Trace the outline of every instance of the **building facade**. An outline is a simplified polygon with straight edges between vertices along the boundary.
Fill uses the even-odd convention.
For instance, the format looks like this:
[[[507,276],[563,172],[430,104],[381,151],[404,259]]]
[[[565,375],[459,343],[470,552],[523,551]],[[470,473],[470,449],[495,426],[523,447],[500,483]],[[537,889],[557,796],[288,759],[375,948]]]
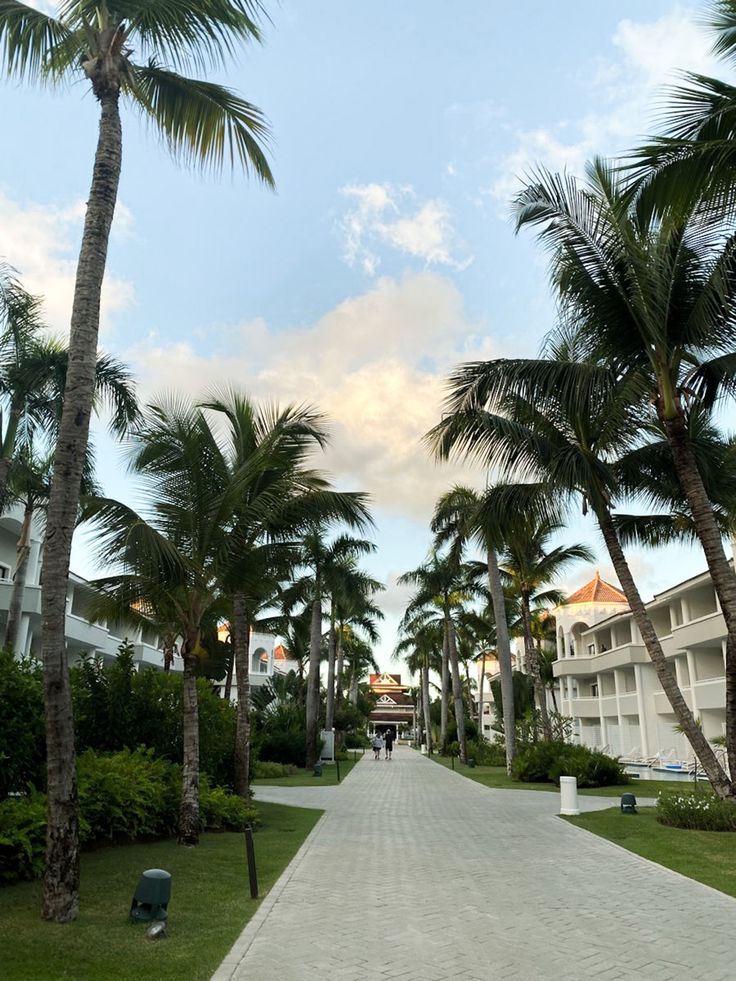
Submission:
[[[415,706],[408,692],[408,686],[402,685],[400,674],[370,674],[369,684],[371,690],[377,697],[377,703],[370,716],[370,723],[373,730],[383,732],[390,728],[397,737],[401,733],[412,732],[415,724]]]
[[[555,609],[557,631],[557,660],[554,665],[560,712],[574,720],[574,736],[581,743],[627,759],[651,758],[689,760],[693,753],[684,736],[676,730],[677,721],[659,682],[623,593],[618,588],[602,581],[599,574]],[[686,701],[710,742],[723,735],[725,728],[725,660],[726,630],[710,575],[705,572],[656,595],[646,606],[665,653]]]

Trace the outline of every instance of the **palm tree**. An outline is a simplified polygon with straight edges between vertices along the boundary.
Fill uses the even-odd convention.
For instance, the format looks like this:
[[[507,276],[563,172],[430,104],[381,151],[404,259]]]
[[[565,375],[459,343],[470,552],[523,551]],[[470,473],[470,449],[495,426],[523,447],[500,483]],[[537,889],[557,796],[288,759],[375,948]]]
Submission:
[[[457,648],[456,629],[452,614],[468,597],[477,593],[468,568],[464,566],[453,556],[441,557],[435,552],[425,564],[400,576],[397,582],[416,585],[417,589],[406,610],[413,613],[434,605],[440,609],[443,623],[443,650],[446,644],[450,664],[455,717],[460,747],[460,756],[463,762],[467,761],[467,743],[465,727],[465,714]]]
[[[437,502],[432,528],[441,539],[450,542],[455,554],[461,555],[468,542],[474,541],[484,549],[489,589],[496,627],[496,646],[503,697],[504,724],[507,770],[510,774],[516,753],[512,663],[506,603],[498,562],[498,552],[503,546],[503,526],[513,512],[508,510],[502,491],[489,487],[482,495],[470,488],[457,485]]]
[[[375,547],[371,542],[344,534],[328,541],[325,524],[319,523],[312,525],[302,538],[300,544],[301,553],[300,564],[310,572],[303,578],[300,585],[308,587],[311,612],[309,669],[306,710],[306,767],[312,767],[317,759],[317,747],[322,639],[323,596],[330,576],[337,565],[349,559],[372,551]],[[359,529],[372,523],[363,494],[339,494],[344,506],[340,519],[351,528]]]
[[[711,408],[718,399],[733,393],[736,376],[736,237],[731,210],[721,217],[704,205],[701,193],[668,206],[649,193],[646,184],[632,187],[606,163],[597,159],[589,166],[587,182],[580,187],[574,179],[541,171],[516,199],[517,227],[541,226],[539,236],[550,252],[552,278],[566,323],[573,324],[576,343],[589,357],[628,377],[636,376],[641,390],[631,393],[647,408],[651,406],[669,444],[673,466],[684,491],[727,627],[726,700],[727,727],[733,735],[728,757],[736,773],[736,574],[727,560],[722,534],[689,435],[689,416],[694,404],[698,410]]]
[[[547,481],[552,498],[581,496],[585,510],[592,508],[615,570],[660,683],[678,720],[718,794],[726,799],[734,796],[734,787],[698,727],[677,684],[633,578],[618,537],[612,511],[617,492],[616,462],[629,450],[636,448],[642,432],[641,379],[637,374],[622,377],[613,369],[575,359],[563,342],[550,343],[547,359],[479,362],[461,366],[453,375],[448,405],[450,411],[430,435],[435,450],[442,458],[454,453],[475,457],[516,478],[520,474]],[[512,490],[506,501],[511,513],[534,508],[541,520],[552,516],[543,496],[530,497],[526,492],[514,503]]]
[[[556,604],[563,598],[555,591],[542,591],[576,561],[594,561],[594,555],[586,545],[579,543],[574,545],[549,548],[549,540],[564,527],[561,523],[553,520],[537,520],[533,513],[527,512],[516,516],[510,523],[501,569],[507,578],[510,586],[519,593],[521,612],[521,627],[527,663],[534,684],[535,696],[545,739],[552,739],[552,730],[546,703],[546,693],[532,627],[532,602]]]
[[[134,0],[116,3],[70,0],[60,5],[58,18],[15,0],[5,0],[0,7],[0,57],[9,74],[23,80],[62,82],[81,76],[88,83],[100,107],[99,133],[77,271],[71,319],[70,358],[55,461],[43,564],[43,648],[49,803],[43,917],[61,922],[74,919],[78,911],[79,865],[71,703],[64,648],[64,608],[70,553],[92,405],[101,290],[121,168],[122,136],[119,103],[122,95],[149,119],[174,155],[202,167],[242,166],[270,186],[274,182],[262,148],[269,133],[260,111],[220,84],[189,77],[178,70],[221,65],[240,43],[260,37],[257,19],[262,9],[258,0],[210,0],[205,4],[187,4],[162,0]],[[131,60],[137,47],[144,63]]]
[[[444,624],[433,616],[427,616],[426,611],[413,611],[409,608],[402,620],[400,626],[400,638],[394,652],[394,657],[404,656],[404,661],[410,674],[418,674],[420,679],[421,713],[424,725],[424,741],[430,756],[433,750],[433,740],[431,719],[430,686],[429,677],[430,671],[441,672],[443,658],[441,652],[445,635]]]

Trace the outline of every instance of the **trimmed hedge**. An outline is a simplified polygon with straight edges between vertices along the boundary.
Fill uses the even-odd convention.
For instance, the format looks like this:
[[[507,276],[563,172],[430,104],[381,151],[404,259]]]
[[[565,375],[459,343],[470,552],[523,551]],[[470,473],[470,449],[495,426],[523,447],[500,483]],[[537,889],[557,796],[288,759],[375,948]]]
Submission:
[[[719,798],[711,792],[707,791],[684,793],[675,791],[659,793],[656,810],[657,821],[663,825],[692,830],[700,830],[720,832],[736,832],[736,804]]]
[[[630,783],[630,779],[624,772],[622,765],[614,758],[585,746],[575,746],[558,741],[543,741],[531,745],[520,752],[514,761],[512,773],[513,777],[522,782],[548,782],[558,784],[561,775],[575,776],[579,787],[583,788],[624,784]]]
[[[86,845],[105,842],[175,835],[177,826],[181,778],[181,767],[154,756],[153,750],[138,749],[100,756],[88,750],[78,758],[78,775],[81,842]],[[22,879],[34,879],[42,873],[45,848],[46,796],[35,792],[29,796],[8,798],[0,804],[0,881],[6,884]],[[246,824],[257,823],[257,810],[220,787],[212,787],[203,775],[200,780],[200,823],[202,830],[242,830]]]
[[[286,777],[296,772],[296,767],[275,762],[263,761],[254,761],[252,768],[252,775],[254,779],[269,779]]]

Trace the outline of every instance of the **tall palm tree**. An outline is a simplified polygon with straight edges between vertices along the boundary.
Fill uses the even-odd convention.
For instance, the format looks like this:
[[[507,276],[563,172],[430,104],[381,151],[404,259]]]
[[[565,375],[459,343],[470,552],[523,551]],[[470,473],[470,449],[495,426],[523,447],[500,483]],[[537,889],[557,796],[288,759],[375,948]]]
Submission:
[[[443,658],[441,651],[445,634],[444,624],[436,618],[426,615],[426,611],[413,611],[410,606],[402,620],[400,626],[400,637],[394,652],[394,657],[404,656],[404,661],[410,673],[419,675],[420,682],[419,687],[424,733],[424,742],[431,756],[434,746],[431,718],[430,682],[430,671],[441,672]]]
[[[448,405],[450,411],[430,435],[437,454],[443,457],[456,453],[477,458],[510,475],[546,479],[552,496],[582,497],[584,509],[592,509],[633,616],[666,697],[718,795],[727,798],[735,797],[734,787],[697,724],[677,684],[636,585],[617,534],[612,511],[618,491],[616,461],[638,445],[642,433],[641,379],[636,375],[622,377],[612,369],[575,359],[562,342],[550,346],[547,359],[479,362],[461,366],[453,375]],[[541,519],[550,516],[542,495],[530,499],[526,494],[523,501],[507,500],[512,512],[534,507]]]
[[[33,81],[65,82],[80,77],[87,82],[100,107],[99,132],[76,277],[71,319],[70,358],[54,468],[43,569],[43,647],[49,802],[43,916],[61,922],[75,919],[78,909],[78,835],[71,703],[64,646],[64,607],[70,554],[94,389],[94,370],[99,324],[100,298],[121,167],[122,135],[119,105],[121,96],[146,116],[175,156],[202,167],[242,166],[269,186],[274,182],[262,148],[269,133],[260,111],[220,84],[187,76],[188,70],[221,66],[240,44],[259,37],[257,19],[262,9],[258,0],[211,0],[201,5],[164,0],[64,0],[56,18],[17,0],[4,0],[0,7],[0,58],[9,75]],[[143,60],[132,60],[136,50]]]
[[[455,720],[457,728],[461,759],[467,762],[467,742],[465,724],[465,714],[457,648],[456,629],[453,614],[469,597],[478,593],[468,569],[452,555],[440,557],[435,551],[426,563],[400,576],[397,582],[416,585],[416,591],[407,608],[412,613],[432,605],[437,606],[441,612],[443,624],[443,643],[447,648],[451,673]]]
[[[645,185],[630,187],[623,176],[603,161],[595,159],[589,167],[587,180],[582,187],[573,179],[541,170],[516,199],[517,227],[540,226],[539,236],[551,255],[551,278],[559,294],[562,317],[574,327],[575,341],[588,356],[622,374],[638,377],[641,390],[636,394],[643,406],[652,408],[670,447],[673,467],[684,491],[727,627],[726,674],[726,714],[733,740],[728,755],[736,773],[736,573],[726,557],[722,534],[689,435],[689,417],[693,404],[700,412],[734,390],[736,379],[736,230],[733,209],[721,217],[703,206],[702,196],[694,193],[688,202],[679,201],[668,207],[654,199]]]
[[[317,744],[320,695],[320,666],[322,642],[323,595],[328,586],[329,577],[336,566],[344,561],[372,551],[375,547],[370,541],[343,534],[328,540],[325,523],[312,524],[303,536],[300,543],[301,554],[300,563],[309,573],[302,578],[302,584],[308,588],[311,612],[310,651],[306,712],[306,766],[311,767],[316,762],[318,749]],[[372,523],[364,495],[346,493],[338,495],[344,504],[341,521],[352,529],[360,529]]]
[[[504,723],[507,770],[510,774],[516,752],[512,662],[506,603],[498,561],[498,552],[503,548],[504,526],[513,512],[509,510],[501,490],[489,486],[482,495],[468,487],[457,485],[439,499],[436,505],[432,528],[441,539],[448,542],[456,555],[462,555],[467,543],[474,542],[482,547],[486,558],[488,584],[496,627],[496,646],[503,699]],[[435,438],[429,434],[430,445]]]
[[[594,561],[594,554],[586,545],[579,543],[569,546],[549,547],[550,539],[564,527],[560,522],[551,520],[537,520],[533,512],[517,515],[510,525],[501,567],[511,586],[519,593],[521,612],[521,625],[527,664],[534,684],[535,696],[545,738],[552,739],[552,730],[546,703],[546,692],[532,628],[532,602],[555,604],[563,598],[555,591],[544,590],[575,561]]]

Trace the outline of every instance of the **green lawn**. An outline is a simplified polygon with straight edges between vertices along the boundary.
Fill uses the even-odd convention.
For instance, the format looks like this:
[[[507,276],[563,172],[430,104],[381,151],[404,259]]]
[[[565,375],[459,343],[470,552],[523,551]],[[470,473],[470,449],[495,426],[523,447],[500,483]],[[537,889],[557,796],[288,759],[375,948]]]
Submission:
[[[81,915],[72,925],[45,924],[39,917],[41,883],[25,883],[0,889],[0,976],[8,981],[195,981],[209,978],[259,904],[250,899],[243,835],[238,833],[204,834],[198,847],[189,850],[169,841],[103,848],[82,855]],[[263,825],[254,835],[260,895],[264,896],[298,849],[323,812],[266,803],[258,803]],[[169,908],[169,937],[158,942],[146,939],[146,924],[130,924],[127,918],[134,889],[141,871],[156,866],[172,873],[172,896]]]
[[[470,768],[461,764],[455,758],[454,767],[459,773],[484,785],[496,789],[534,790],[539,791],[555,792],[559,789],[552,783],[526,783],[514,780],[508,776],[504,767],[478,766]],[[658,781],[635,779],[630,784],[578,790],[583,795],[619,797],[622,793],[631,792],[640,798],[650,797],[655,798],[661,792],[667,790],[683,790],[692,789],[691,785],[677,781]],[[451,757],[433,756],[432,760],[449,768],[452,764]]]
[[[323,764],[321,777],[315,777],[312,769],[298,769],[296,773],[291,776],[256,779],[252,781],[252,786],[276,786],[285,787],[328,786],[337,785],[337,764]],[[349,760],[340,761],[339,765],[341,782],[348,776],[357,761],[361,760],[361,753],[357,750],[357,759],[353,759],[353,751],[349,751]]]
[[[736,833],[724,833],[686,830],[668,827],[657,823],[654,808],[643,808],[635,815],[623,815],[617,807],[563,819],[575,825],[586,829],[648,859],[715,888],[736,898]]]

